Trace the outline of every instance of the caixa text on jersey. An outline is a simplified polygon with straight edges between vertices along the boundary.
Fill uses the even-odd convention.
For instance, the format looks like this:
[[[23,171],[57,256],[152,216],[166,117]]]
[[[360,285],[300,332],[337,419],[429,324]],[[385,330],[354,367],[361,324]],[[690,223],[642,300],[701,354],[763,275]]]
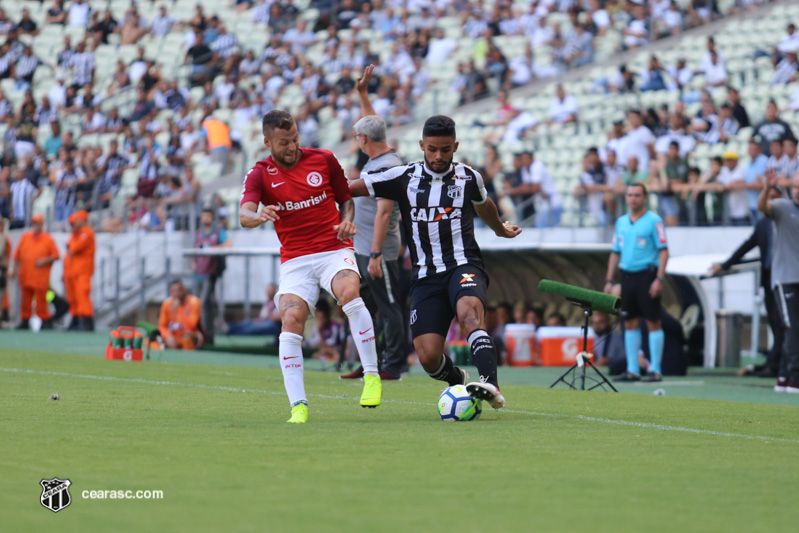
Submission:
[[[414,222],[435,222],[443,220],[447,220],[461,218],[462,212],[461,208],[447,207],[432,207],[428,208],[411,208],[410,213],[411,220]]]

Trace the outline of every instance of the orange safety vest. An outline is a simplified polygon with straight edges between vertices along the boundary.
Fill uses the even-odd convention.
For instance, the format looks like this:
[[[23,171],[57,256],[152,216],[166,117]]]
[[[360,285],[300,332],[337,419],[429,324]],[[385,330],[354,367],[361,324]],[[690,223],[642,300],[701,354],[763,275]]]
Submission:
[[[77,232],[72,233],[67,244],[67,253],[64,260],[64,277],[69,278],[87,274],[91,276],[94,270],[94,258],[96,246],[95,235],[94,231],[88,226],[85,226]]]
[[[221,147],[232,148],[232,143],[230,137],[230,129],[227,124],[217,119],[209,118],[201,124],[206,133],[206,140],[209,150]]]
[[[24,233],[18,244],[14,257],[18,262],[19,266],[18,274],[20,286],[33,289],[41,289],[48,290],[50,286],[50,272],[52,263],[42,267],[36,267],[36,260],[54,256],[58,259],[60,255],[53,239],[48,233],[44,232],[37,235],[32,231]]]

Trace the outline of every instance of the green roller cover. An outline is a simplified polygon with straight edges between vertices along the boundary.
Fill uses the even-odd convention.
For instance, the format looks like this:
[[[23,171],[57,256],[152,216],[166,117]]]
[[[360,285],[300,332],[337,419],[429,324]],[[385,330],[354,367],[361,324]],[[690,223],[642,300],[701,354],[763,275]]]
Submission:
[[[554,294],[562,296],[570,300],[582,303],[590,304],[592,310],[599,311],[615,315],[619,313],[621,305],[621,301],[618,297],[600,292],[550,280],[541,280],[538,287],[540,291]]]

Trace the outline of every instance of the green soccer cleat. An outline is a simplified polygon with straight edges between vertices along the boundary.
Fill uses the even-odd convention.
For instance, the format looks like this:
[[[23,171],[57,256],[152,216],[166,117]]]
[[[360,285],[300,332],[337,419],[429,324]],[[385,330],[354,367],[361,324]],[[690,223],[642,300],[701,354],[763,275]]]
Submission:
[[[291,408],[291,418],[286,422],[291,423],[299,424],[302,423],[306,423],[308,418],[308,407],[305,403],[300,403]]]
[[[380,377],[366,374],[363,379],[364,381],[364,386],[362,395],[360,401],[360,406],[365,407],[374,408],[380,405],[382,394],[382,383]]]

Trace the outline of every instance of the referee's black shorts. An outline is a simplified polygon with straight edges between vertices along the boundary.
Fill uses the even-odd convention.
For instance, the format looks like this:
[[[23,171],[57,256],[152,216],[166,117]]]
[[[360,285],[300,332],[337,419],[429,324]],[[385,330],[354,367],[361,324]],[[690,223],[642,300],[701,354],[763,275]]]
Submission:
[[[633,272],[621,271],[622,276],[621,281],[621,317],[626,320],[640,318],[650,321],[660,320],[661,297],[652,298],[649,294],[650,286],[657,276],[657,270],[652,268],[643,271]]]
[[[413,338],[429,333],[434,333],[446,337],[453,318],[456,317],[457,301],[464,296],[474,296],[480,299],[485,310],[486,302],[486,291],[488,284],[488,278],[482,269],[474,265],[467,264],[459,266],[452,270],[422,278],[414,281],[411,287],[410,325]]]

